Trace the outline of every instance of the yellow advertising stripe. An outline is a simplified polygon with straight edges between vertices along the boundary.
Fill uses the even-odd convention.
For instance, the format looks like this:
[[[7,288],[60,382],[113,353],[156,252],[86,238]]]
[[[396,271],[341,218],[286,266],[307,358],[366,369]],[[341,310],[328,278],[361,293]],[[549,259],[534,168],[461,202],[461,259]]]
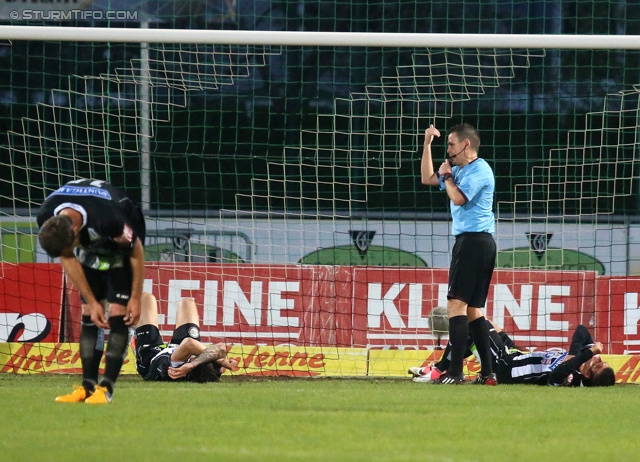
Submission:
[[[82,369],[78,343],[21,343],[11,342],[9,343],[0,343],[0,372],[9,372],[21,374],[46,373],[72,373],[82,374]],[[130,349],[120,372],[126,374],[136,373],[135,366],[135,358]],[[101,365],[101,371],[104,369],[104,356]]]
[[[238,361],[238,370],[231,372],[232,375],[278,375],[301,376],[354,376],[365,377],[367,373],[367,349],[358,349],[327,347],[260,346],[234,345],[227,356]],[[23,374],[44,373],[82,373],[78,343],[13,343],[0,343],[0,372],[7,372]],[[120,374],[136,374],[135,357],[130,349]],[[101,366],[104,367],[104,356]]]
[[[238,361],[238,370],[228,371],[229,375],[276,375],[306,377],[407,377],[408,367],[427,365],[439,360],[443,350],[369,350],[361,348],[312,347],[233,345],[228,356]],[[11,343],[0,343],[0,372],[24,374],[43,373],[60,373],[81,374],[82,370],[78,343]],[[616,372],[617,383],[640,383],[640,355],[602,355],[603,360],[608,362]],[[129,350],[121,371],[122,374],[136,374],[134,354]],[[479,371],[479,364],[473,360],[465,363],[464,374],[474,377]]]
[[[367,349],[324,347],[266,346],[258,346],[234,345],[227,356],[238,361],[238,370],[232,372],[233,375],[280,375],[303,376],[358,376],[362,377],[367,375]]]
[[[369,355],[369,376],[388,377],[407,377],[408,367],[428,365],[438,361],[443,351],[425,350],[370,350]],[[617,383],[640,383],[640,355],[601,355],[603,360],[609,363],[616,373]],[[474,360],[465,361],[464,370],[465,375],[475,377],[480,370],[479,364]]]

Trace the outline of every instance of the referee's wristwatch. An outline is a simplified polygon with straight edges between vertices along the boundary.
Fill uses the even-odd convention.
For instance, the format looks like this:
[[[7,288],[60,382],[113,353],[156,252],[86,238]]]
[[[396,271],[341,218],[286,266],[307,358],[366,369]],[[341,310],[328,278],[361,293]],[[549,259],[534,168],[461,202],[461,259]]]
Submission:
[[[446,173],[442,175],[443,181],[445,181],[451,178],[452,178],[452,174],[450,173]]]

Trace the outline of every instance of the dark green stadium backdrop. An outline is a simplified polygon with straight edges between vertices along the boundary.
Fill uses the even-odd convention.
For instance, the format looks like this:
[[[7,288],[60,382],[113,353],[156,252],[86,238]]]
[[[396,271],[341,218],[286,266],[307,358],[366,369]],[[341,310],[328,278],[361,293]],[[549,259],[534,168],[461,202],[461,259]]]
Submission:
[[[284,47],[281,54],[254,68],[249,83],[228,85],[167,95],[155,87],[154,99],[179,105],[158,107],[167,122],[153,122],[151,144],[152,210],[173,212],[187,209],[209,211],[242,208],[287,209],[288,201],[317,212],[314,198],[361,199],[353,204],[355,211],[389,213],[447,212],[448,204],[442,197],[419,186],[419,169],[422,134],[430,120],[422,120],[409,137],[405,126],[397,137],[398,148],[415,150],[411,159],[404,159],[398,169],[378,170],[380,133],[393,133],[405,120],[410,125],[419,112],[427,115],[430,103],[398,103],[392,118],[383,113],[364,130],[356,118],[343,121],[357,136],[343,136],[342,127],[325,124],[317,115],[338,112],[348,99],[412,63],[419,49],[315,47]],[[54,143],[36,148],[39,138],[15,134],[29,131],[29,120],[38,118],[38,103],[87,91],[87,81],[73,77],[113,73],[141,57],[139,44],[19,42],[0,46],[0,136],[13,146],[25,146],[25,151],[41,149],[52,156],[36,157],[17,149],[3,150],[0,208],[22,209],[59,183],[77,176],[107,177],[126,188],[135,199],[140,193],[140,156],[136,138],[94,131],[96,149]],[[586,112],[602,110],[605,95],[639,84],[640,51],[548,50],[542,58],[531,58],[528,67],[513,67],[514,75],[497,90],[491,89],[450,105],[451,115],[437,118],[442,128],[465,120],[480,129],[483,145],[479,154],[493,165],[497,180],[496,201],[514,201],[515,186],[531,181],[532,167],[542,165],[552,150],[566,145],[569,130],[584,129]],[[640,10],[625,2],[534,1],[526,2],[442,2],[353,0],[346,2],[239,2],[235,18],[204,19],[175,12],[175,20],[155,22],[151,27],[374,32],[629,34],[640,29]],[[287,163],[290,146],[338,147],[334,154],[350,167],[339,172],[338,181],[310,167],[286,166],[267,175],[269,162]],[[103,126],[103,120],[93,120],[90,112],[50,111],[59,123],[58,139],[82,137],[77,127]],[[115,117],[106,126],[137,134],[136,106],[124,98],[119,110],[132,118]],[[553,190],[543,213],[596,213],[597,201],[566,206],[553,200]],[[267,195],[284,197],[282,178],[301,180],[298,191],[286,190],[286,200],[245,204],[236,195]],[[614,198],[616,212],[628,215],[638,212],[637,193]],[[123,23],[65,23],[64,26],[137,26]],[[194,51],[194,45],[166,45],[165,50]],[[434,148],[436,158],[445,155],[444,140]],[[164,60],[164,54],[151,50],[150,60]],[[445,65],[435,53],[429,65]],[[610,185],[582,185],[578,187],[605,188],[603,196]],[[364,181],[381,185],[363,189]],[[603,168],[631,168],[611,164]],[[384,150],[392,150],[386,137]],[[38,170],[58,173],[32,174]]]

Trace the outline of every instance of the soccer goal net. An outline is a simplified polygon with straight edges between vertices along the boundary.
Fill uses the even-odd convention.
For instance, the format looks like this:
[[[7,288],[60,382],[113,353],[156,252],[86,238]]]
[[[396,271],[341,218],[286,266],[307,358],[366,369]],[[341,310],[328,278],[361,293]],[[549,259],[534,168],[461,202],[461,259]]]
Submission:
[[[625,36],[640,19],[621,2],[602,12],[550,8],[545,2],[455,8],[455,1],[424,7],[418,2],[400,2],[394,7],[361,2],[337,3],[328,11],[314,2],[273,2],[262,11],[245,11],[239,2],[220,2],[219,8],[197,17],[174,14],[175,19],[144,15],[101,22],[85,15],[56,28],[45,12],[36,27],[22,20],[0,27],[0,129],[0,253],[2,264],[0,299],[0,364],[4,372],[79,371],[80,297],[54,261],[38,245],[35,216],[43,200],[63,184],[79,178],[107,179],[141,204],[147,221],[145,289],[159,300],[159,328],[168,341],[175,326],[178,301],[192,296],[199,307],[202,341],[233,343],[232,356],[240,360],[236,374],[324,376],[403,376],[409,367],[437,359],[447,340],[446,328],[432,314],[447,306],[447,281],[453,239],[446,193],[420,185],[420,162],[425,129],[433,123],[444,135],[433,143],[435,167],[446,157],[446,129],[464,121],[478,128],[481,138],[480,156],[489,162],[496,176],[495,200],[497,264],[484,312],[505,329],[522,349],[567,348],[576,325],[586,324],[610,354],[640,353],[640,237],[638,183],[640,99],[640,54],[637,37]],[[135,372],[130,355],[124,369]]]

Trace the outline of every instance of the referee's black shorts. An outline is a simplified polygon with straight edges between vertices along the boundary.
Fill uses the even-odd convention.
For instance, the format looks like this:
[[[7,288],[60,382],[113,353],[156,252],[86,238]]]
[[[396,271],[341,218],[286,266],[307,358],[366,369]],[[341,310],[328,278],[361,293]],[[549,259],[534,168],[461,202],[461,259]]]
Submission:
[[[449,282],[447,298],[459,300],[467,303],[469,307],[481,308],[485,305],[496,259],[496,245],[492,235],[488,233],[462,233],[456,237],[452,253],[452,258],[449,273]]]

